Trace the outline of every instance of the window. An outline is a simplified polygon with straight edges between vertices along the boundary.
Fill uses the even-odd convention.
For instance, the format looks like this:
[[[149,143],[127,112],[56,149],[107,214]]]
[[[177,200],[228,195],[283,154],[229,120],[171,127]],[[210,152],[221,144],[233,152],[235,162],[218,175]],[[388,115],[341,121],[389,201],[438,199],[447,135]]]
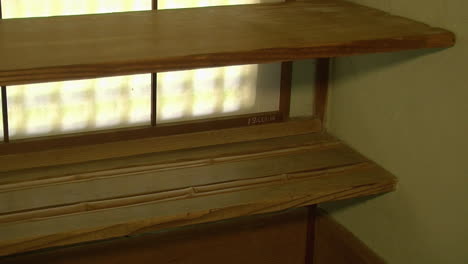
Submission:
[[[220,124],[228,124],[231,116],[235,125],[243,123],[233,117],[255,114],[252,119],[242,118],[245,125],[279,120],[280,76],[281,68],[279,64],[267,65],[247,65],[153,74],[145,74],[84,80],[12,86],[4,88],[6,97],[1,99],[8,109],[4,126],[5,141],[75,133],[120,128],[146,128],[151,126],[184,125],[180,130],[188,129],[194,120],[208,122],[216,120]],[[152,9],[152,0],[0,0],[3,19],[45,16],[148,10]],[[157,4],[158,9],[269,2],[281,2],[276,0],[161,0]],[[137,133],[133,135],[151,134],[149,130],[144,133]],[[223,122],[218,121],[220,117],[224,117]],[[178,130],[172,127],[171,131]],[[205,126],[198,124],[200,128]],[[121,131],[121,135],[127,134]]]

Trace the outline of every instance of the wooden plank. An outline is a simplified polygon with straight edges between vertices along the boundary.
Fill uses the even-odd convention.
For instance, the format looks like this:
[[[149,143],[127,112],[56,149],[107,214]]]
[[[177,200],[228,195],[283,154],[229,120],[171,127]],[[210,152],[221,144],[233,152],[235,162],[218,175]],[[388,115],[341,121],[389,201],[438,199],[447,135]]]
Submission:
[[[170,197],[158,197],[153,201],[147,200],[136,204],[110,208],[78,213],[66,214],[58,216],[39,218],[1,224],[0,229],[2,236],[0,243],[0,255],[5,255],[37,249],[64,245],[148,232],[168,228],[215,221],[242,216],[271,212],[334,200],[345,199],[390,191],[395,188],[395,178],[381,168],[371,164],[361,164],[363,165],[318,171],[307,171],[281,175],[282,179],[271,183],[261,182],[256,186],[235,186],[231,188],[224,186],[193,188]]]
[[[385,264],[386,262],[348,230],[334,220],[322,210],[318,210],[316,218],[316,238],[314,264],[346,264],[350,263],[371,264]]]
[[[122,158],[110,159],[73,164],[63,165],[44,168],[37,168],[22,170],[4,172],[0,172],[0,185],[2,190],[8,189],[7,185],[14,184],[25,184],[29,185],[44,180],[53,180],[57,182],[69,181],[72,178],[63,178],[67,175],[98,175],[105,172],[122,173],[126,171],[131,172],[137,172],[139,168],[145,168],[149,166],[175,167],[176,164],[187,164],[187,161],[200,160],[211,160],[221,157],[228,157],[265,152],[281,151],[282,149],[297,148],[305,146],[324,146],[337,144],[338,140],[331,136],[325,133],[312,133],[308,134],[291,136],[227,144],[207,146],[196,148],[190,148],[171,151],[166,151],[126,157]]]
[[[67,213],[84,211],[88,211],[100,201],[108,203],[113,199],[117,199],[120,206],[125,198],[132,204],[135,197],[142,197],[157,196],[167,192],[169,196],[175,194],[174,190],[179,190],[183,193],[192,188],[208,188],[220,191],[226,187],[257,185],[262,182],[267,183],[282,180],[281,175],[293,172],[312,171],[358,164],[367,160],[340,143],[331,145],[314,145],[270,151],[202,159],[187,160],[175,163],[150,165],[110,170],[103,170],[92,173],[76,174],[67,174],[62,177],[47,178],[47,170],[43,171],[39,181],[31,181],[4,185],[0,186],[0,214],[19,212],[11,215],[0,216],[0,223],[7,221],[35,218],[60,214],[60,211],[47,209],[44,215],[39,208],[48,208],[62,206],[67,207]]]
[[[320,131],[321,127],[320,121],[312,119],[304,119],[279,123],[215,130],[167,136],[153,137],[114,142],[88,145],[79,145],[73,146],[34,152],[13,153],[9,152],[0,155],[0,171],[7,171],[39,167],[51,166],[114,158],[158,152],[223,144],[272,138],[286,136],[303,134]]]
[[[154,72],[232,65],[288,61],[307,58],[330,57],[412,49],[448,47],[454,45],[454,35],[450,32],[370,8],[339,0],[313,0],[309,1],[290,1],[282,3],[133,12],[111,14],[2,20],[0,26],[0,85],[8,85]]]
[[[0,259],[2,264],[40,263],[57,264],[61,263],[74,264],[117,264],[140,263],[204,264],[215,263],[236,264],[240,263],[251,264],[263,263],[268,264],[303,264],[303,259],[306,243],[307,211],[303,208],[282,212],[235,219],[227,221],[192,226],[153,234],[59,249],[51,250],[26,255]]]
[[[306,206],[307,210],[307,226],[306,245],[305,264],[314,264],[315,247],[316,235],[315,236],[316,230],[316,211],[317,205]]]

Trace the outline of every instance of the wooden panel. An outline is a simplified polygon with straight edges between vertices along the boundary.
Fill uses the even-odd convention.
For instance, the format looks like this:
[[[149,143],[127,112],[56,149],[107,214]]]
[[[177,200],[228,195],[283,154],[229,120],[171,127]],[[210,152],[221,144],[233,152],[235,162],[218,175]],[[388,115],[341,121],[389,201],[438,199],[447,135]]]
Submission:
[[[327,201],[351,198],[394,190],[396,181],[392,175],[325,133],[316,133],[272,139],[158,153],[135,157],[47,168],[8,172],[0,184],[0,256],[37,249],[124,236],[169,228],[270,212],[309,205]]]
[[[304,264],[314,264],[315,244],[315,234],[316,230],[315,229],[316,215],[317,205],[311,205],[306,207],[308,211],[308,216],[307,214],[308,221],[307,225],[306,246],[306,251]]]
[[[87,145],[86,144],[34,152],[31,148],[29,152],[19,153],[13,153],[7,152],[0,156],[0,171],[7,171],[30,168],[69,164],[89,161],[106,159],[157,152],[199,147],[238,142],[272,138],[284,136],[303,134],[320,131],[321,127],[320,121],[316,119],[305,119],[281,123],[277,123],[236,128],[223,129],[167,136],[153,137],[106,143]]]
[[[270,151],[219,157],[188,160],[166,164],[151,164],[142,166],[111,170],[103,170],[91,173],[75,174],[68,173],[64,176],[47,179],[48,174],[45,170],[38,177],[40,181],[15,183],[6,185],[0,185],[0,202],[0,212],[8,213],[60,205],[63,206],[70,205],[68,213],[84,210],[83,204],[89,203],[87,207],[101,200],[120,199],[142,196],[156,195],[162,192],[179,189],[196,188],[200,186],[213,186],[217,183],[230,183],[230,187],[248,184],[250,180],[260,178],[267,183],[269,178],[274,181],[281,175],[293,172],[318,170],[361,163],[367,161],[362,157],[341,144],[320,145],[316,144],[307,145]],[[9,216],[17,219],[27,219],[40,216],[37,212],[32,215],[25,213]],[[0,223],[5,221],[4,217],[0,216]]]
[[[324,212],[319,209],[316,219],[316,236],[314,264],[347,264],[351,263],[368,264],[383,264],[387,263],[349,231],[342,226]]]
[[[220,157],[233,157],[265,152],[269,152],[274,153],[286,149],[305,147],[336,145],[339,141],[333,137],[325,133],[312,133],[285,137],[279,137],[267,139],[227,144],[223,144],[222,147],[215,145],[193,148],[182,149],[171,151],[164,151],[121,158],[110,159],[73,164],[56,166],[44,168],[37,168],[22,170],[4,172],[0,172],[0,190],[8,190],[13,185],[26,187],[37,184],[44,180],[59,183],[73,180],[73,177],[67,178],[68,176],[79,175],[84,179],[88,175],[101,176],[98,174],[107,175],[110,173],[122,174],[125,172],[139,172],[138,168],[144,168],[158,165],[162,167],[173,168],[179,165],[189,165],[191,160],[213,160]]]
[[[199,225],[142,236],[67,248],[0,260],[4,264],[39,263],[57,264],[61,263],[74,264],[120,264],[137,263],[208,264],[212,263],[235,264],[302,264],[305,252],[307,221],[307,211],[303,208],[274,214],[268,214],[209,224]]]
[[[49,247],[122,236],[199,223],[210,222],[242,216],[276,211],[334,200],[345,199],[391,191],[395,188],[395,178],[378,167],[370,165],[364,165],[360,167],[343,168],[318,172],[306,172],[294,173],[253,183],[239,182],[231,188],[227,185],[219,184],[215,186],[203,186],[163,193],[157,196],[145,197],[135,197],[133,201],[125,200],[104,201],[98,204],[84,204],[84,211],[70,214],[64,209],[63,214],[50,217],[36,218],[1,224],[2,241],[0,241],[0,254],[4,255]]]
[[[423,48],[448,47],[454,45],[454,37],[452,33],[373,9],[338,0],[312,0],[308,1],[290,1],[282,3],[135,12],[114,14],[4,20],[0,24],[0,85],[7,85],[153,72],[242,64],[275,62],[320,57],[328,57]]]

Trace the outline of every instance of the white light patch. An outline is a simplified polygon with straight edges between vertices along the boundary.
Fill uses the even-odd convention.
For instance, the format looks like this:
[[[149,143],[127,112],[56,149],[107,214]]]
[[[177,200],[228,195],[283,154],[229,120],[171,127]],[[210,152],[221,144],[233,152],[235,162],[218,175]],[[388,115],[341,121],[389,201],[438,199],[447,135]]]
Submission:
[[[191,91],[187,89],[186,85],[192,77],[192,71],[182,71],[180,72],[170,72],[158,74],[158,103],[157,101],[159,118],[163,121],[173,119],[182,118],[188,108],[191,104]]]
[[[241,94],[241,87],[242,81],[241,83],[242,73],[242,66],[235,66],[231,67],[224,68],[224,93],[223,112],[227,113],[228,112],[234,112],[240,110],[242,105]]]
[[[95,122],[97,127],[105,127],[116,126],[120,122],[125,122],[128,120],[121,120],[123,113],[127,111],[127,106],[125,98],[126,98],[128,89],[125,89],[124,85],[124,81],[122,77],[111,77],[107,78],[103,78],[96,80],[95,101],[98,102],[96,106],[97,107],[96,112]]]
[[[280,0],[158,0],[158,9],[165,9],[188,8],[199,7],[216,6],[232,5],[247,4],[265,3],[270,2],[283,2]]]
[[[61,110],[62,114],[61,121],[61,131],[66,132],[82,130],[90,126],[90,120],[93,120],[94,116],[94,104],[89,104],[88,98],[92,98],[94,93],[93,84],[93,80],[82,80],[80,81],[71,81],[60,83],[58,84],[61,86],[59,90],[60,94],[62,107]]]
[[[128,123],[131,124],[142,124],[150,121],[151,109],[151,80],[150,82],[151,74],[142,74],[136,75],[128,76],[128,86],[130,95],[128,99],[129,103]]]
[[[33,135],[38,134],[47,134],[57,129],[61,115],[59,110],[60,100],[58,96],[58,87],[57,83],[46,83],[42,84],[26,85],[20,88],[20,92],[23,96],[22,101],[15,100],[15,105],[12,101],[9,106],[9,116],[16,116],[15,109],[25,107],[24,116],[22,122],[15,122],[16,120],[12,122],[10,132],[13,136],[16,131],[24,131],[24,133]],[[16,127],[12,127],[13,123]]]
[[[216,81],[219,77],[221,69],[213,68],[206,69],[195,70],[194,75],[193,82],[194,98],[192,108],[192,113],[194,116],[198,116],[211,114],[215,112],[215,108],[218,100],[218,96],[217,91],[222,89],[217,89]]]
[[[152,0],[2,0],[2,6],[3,18],[7,19],[10,18],[38,17],[72,15],[89,14],[117,12],[151,10]]]

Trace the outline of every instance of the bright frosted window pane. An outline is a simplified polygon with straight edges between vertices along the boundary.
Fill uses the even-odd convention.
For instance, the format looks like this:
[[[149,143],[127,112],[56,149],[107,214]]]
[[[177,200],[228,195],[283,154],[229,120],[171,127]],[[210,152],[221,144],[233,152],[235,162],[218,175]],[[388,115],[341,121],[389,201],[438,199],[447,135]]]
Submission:
[[[258,65],[243,65],[218,68],[212,68],[173,72],[158,74],[158,100],[157,104],[158,122],[161,123],[175,121],[182,121],[213,117],[225,116],[267,111],[274,111],[278,109],[277,99],[279,98],[279,78],[271,78],[278,81],[269,87],[259,87],[257,80]],[[256,94],[261,91],[272,91],[268,95],[258,99]]]
[[[3,18],[13,18],[36,17],[67,15],[73,15],[97,13],[102,13],[117,12],[130,11],[151,10],[151,0],[2,0],[2,6]]]
[[[126,76],[62,82],[45,83],[7,87],[8,92],[10,137],[14,139],[86,131],[150,124],[151,103],[151,74],[142,75]],[[129,11],[147,10],[151,9],[151,0],[2,0],[3,18],[16,18],[46,16],[67,15]]]
[[[244,65],[163,73],[158,74],[158,84],[157,119],[158,123],[181,121],[233,115],[272,111],[278,110],[279,94],[279,64],[274,65]],[[283,2],[280,0],[158,0],[158,9],[169,9],[228,5],[276,2]],[[258,75],[261,67],[269,70],[270,74]]]
[[[150,77],[147,73],[143,75],[137,75],[74,81],[59,82],[12,86],[7,87],[8,92],[9,120],[10,134],[12,138],[20,138],[44,135],[50,135],[82,131],[96,130],[110,128],[133,126],[149,123],[151,106],[150,99]]]
[[[158,0],[158,9],[165,9],[188,8],[197,7],[214,6],[234,5],[245,4],[268,3],[284,2],[284,0]]]

